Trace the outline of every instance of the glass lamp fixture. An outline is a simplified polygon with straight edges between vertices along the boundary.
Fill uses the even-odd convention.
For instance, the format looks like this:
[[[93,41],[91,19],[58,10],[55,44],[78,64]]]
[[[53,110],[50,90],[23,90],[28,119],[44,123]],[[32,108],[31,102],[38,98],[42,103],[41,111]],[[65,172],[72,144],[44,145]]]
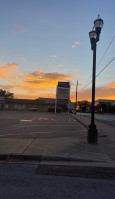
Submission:
[[[100,41],[99,40],[99,36],[101,32],[101,30],[103,26],[104,22],[103,21],[100,17],[100,15],[98,15],[98,18],[94,21],[94,25],[97,35],[96,42]]]
[[[94,45],[96,42],[97,34],[95,30],[93,28],[93,30],[89,32],[89,36],[91,44],[91,49],[93,50]]]

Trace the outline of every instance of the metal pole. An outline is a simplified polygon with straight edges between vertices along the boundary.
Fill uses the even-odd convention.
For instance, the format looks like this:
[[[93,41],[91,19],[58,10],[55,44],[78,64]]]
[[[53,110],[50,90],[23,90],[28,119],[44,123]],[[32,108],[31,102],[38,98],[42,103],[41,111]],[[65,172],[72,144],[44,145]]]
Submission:
[[[92,82],[92,102],[91,117],[91,125],[92,127],[95,126],[94,118],[95,108],[94,104],[95,102],[95,83],[96,69],[96,42],[94,43],[93,56],[93,67]]]
[[[56,89],[56,93],[55,106],[55,113],[56,115],[57,103],[57,86]]]
[[[77,107],[77,94],[78,86],[78,82],[77,80],[76,89],[76,103],[75,108],[78,108]],[[76,113],[76,109],[75,110],[75,115]]]
[[[97,143],[98,134],[94,120],[95,108],[94,104],[95,102],[95,84],[96,68],[96,42],[95,40],[93,47],[93,66],[92,81],[92,101],[91,116],[91,124],[89,125],[88,134],[88,142],[91,143]]]

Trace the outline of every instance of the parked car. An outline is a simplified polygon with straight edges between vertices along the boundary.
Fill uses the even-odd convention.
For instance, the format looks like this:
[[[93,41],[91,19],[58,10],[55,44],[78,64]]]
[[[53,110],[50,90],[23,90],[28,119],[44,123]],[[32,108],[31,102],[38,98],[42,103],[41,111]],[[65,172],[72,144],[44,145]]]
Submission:
[[[49,112],[55,112],[55,106],[49,106],[48,109]],[[56,111],[56,112],[60,113],[61,112],[61,108],[58,108],[57,106]]]
[[[29,110],[32,111],[38,111],[38,108],[36,106],[32,106],[32,108],[31,106]]]

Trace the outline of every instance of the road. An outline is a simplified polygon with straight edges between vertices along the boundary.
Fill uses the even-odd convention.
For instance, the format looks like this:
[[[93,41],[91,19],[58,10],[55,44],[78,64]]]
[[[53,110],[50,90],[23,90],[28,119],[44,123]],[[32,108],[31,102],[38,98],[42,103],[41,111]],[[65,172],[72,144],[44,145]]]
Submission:
[[[115,114],[105,114],[107,113],[103,114],[95,113],[95,119],[102,122],[115,126]],[[91,114],[89,113],[76,113],[82,116],[91,117]]]
[[[29,139],[34,139],[39,138],[43,139],[63,137],[71,137],[75,138],[80,136],[84,131],[88,131],[82,125],[69,115],[67,114],[63,114],[57,113],[57,114],[44,112],[40,113],[41,112],[21,111],[0,111],[0,137],[4,138]]]
[[[54,199],[65,199],[69,198],[74,199],[93,199],[103,199],[101,198],[108,199],[114,199],[115,197],[115,180],[94,179],[86,178],[71,177],[55,176],[45,176],[37,175],[36,172],[38,165],[32,165],[17,163],[9,163],[11,164],[5,163],[0,163],[0,199],[49,199],[47,198]]]

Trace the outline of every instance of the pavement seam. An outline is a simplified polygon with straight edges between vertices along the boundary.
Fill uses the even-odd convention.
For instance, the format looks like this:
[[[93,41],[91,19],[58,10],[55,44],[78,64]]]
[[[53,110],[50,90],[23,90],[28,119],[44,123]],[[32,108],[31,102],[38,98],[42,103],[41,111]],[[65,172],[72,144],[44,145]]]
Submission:
[[[22,153],[23,154],[24,154],[26,150],[30,147],[35,140],[34,138],[31,143],[26,147]]]

